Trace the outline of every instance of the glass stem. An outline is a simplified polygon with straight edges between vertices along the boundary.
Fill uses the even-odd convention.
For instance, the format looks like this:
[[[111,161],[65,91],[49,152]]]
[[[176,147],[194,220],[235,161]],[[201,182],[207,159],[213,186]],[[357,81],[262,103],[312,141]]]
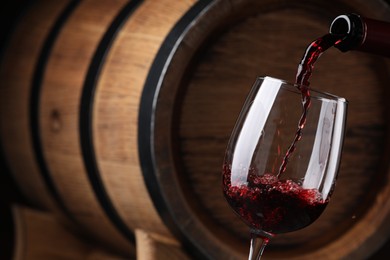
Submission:
[[[264,250],[269,241],[269,237],[260,235],[255,233],[252,233],[251,236],[250,249],[249,256],[248,260],[260,260]]]

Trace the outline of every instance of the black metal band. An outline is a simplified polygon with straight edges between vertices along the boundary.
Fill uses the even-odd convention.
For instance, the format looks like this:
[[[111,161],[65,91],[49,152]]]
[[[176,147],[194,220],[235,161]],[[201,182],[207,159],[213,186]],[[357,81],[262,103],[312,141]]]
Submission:
[[[135,237],[133,232],[129,228],[118,213],[106,191],[97,166],[96,155],[94,151],[93,138],[93,131],[92,127],[93,123],[93,109],[96,86],[100,75],[101,68],[110,49],[112,44],[121,28],[124,23],[134,11],[142,2],[142,0],[132,0],[122,8],[107,30],[99,44],[95,52],[89,67],[83,87],[80,110],[79,119],[80,142],[82,150],[83,157],[88,174],[89,179],[99,202],[105,213],[116,228],[129,240],[135,244]]]
[[[165,75],[165,70],[166,66],[170,61],[170,57],[174,54],[176,46],[181,42],[187,30],[196,17],[210,5],[214,0],[200,0],[190,8],[186,14],[181,18],[170,32],[163,43],[152,65],[147,77],[142,94],[138,119],[138,140],[139,156],[144,179],[150,195],[151,195],[154,205],[163,221],[175,236],[179,238],[194,256],[198,259],[206,258],[205,253],[191,243],[181,229],[169,210],[169,206],[162,196],[162,192],[158,178],[158,170],[156,166],[153,144],[154,119],[155,109],[154,105],[159,93],[163,79]]]
[[[35,66],[35,70],[33,76],[29,103],[30,111],[29,116],[33,147],[38,165],[43,179],[49,191],[59,207],[70,220],[77,222],[67,208],[58,191],[47,167],[45,161],[41,140],[39,122],[39,110],[41,87],[46,67],[48,61],[53,47],[57,38],[68,19],[79,4],[81,0],[72,0],[66,7],[58,17],[43,44],[39,57]]]

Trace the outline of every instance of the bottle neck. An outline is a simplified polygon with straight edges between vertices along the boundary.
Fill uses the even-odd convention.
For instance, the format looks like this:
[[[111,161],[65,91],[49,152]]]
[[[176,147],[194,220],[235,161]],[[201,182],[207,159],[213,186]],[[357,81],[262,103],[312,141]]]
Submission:
[[[341,15],[335,18],[331,24],[330,29],[330,34],[334,35],[340,38],[340,40],[336,42],[334,46],[343,52],[344,52],[358,48],[363,44],[365,36],[366,31],[365,30],[365,26],[360,16],[353,14],[348,14],[346,15]]]
[[[336,35],[340,37],[340,41],[336,42],[335,47],[344,52],[351,50],[360,51],[390,57],[390,23],[366,18],[364,18],[356,14],[349,14],[345,15],[340,15],[334,19],[330,27],[330,34]]]
[[[365,26],[365,36],[361,45],[357,49],[357,50],[380,55],[390,57],[390,23],[388,23],[381,21],[365,18],[363,19]]]

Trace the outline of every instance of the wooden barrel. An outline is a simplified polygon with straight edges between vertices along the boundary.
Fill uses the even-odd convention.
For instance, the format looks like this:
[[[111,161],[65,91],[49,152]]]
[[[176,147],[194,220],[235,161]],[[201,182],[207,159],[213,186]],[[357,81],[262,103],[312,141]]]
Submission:
[[[17,28],[2,63],[1,78],[1,141],[8,167],[25,195],[35,204],[48,209],[61,212],[99,241],[128,255],[134,255],[134,229],[179,239],[192,257],[214,259],[245,259],[248,251],[248,230],[229,208],[221,193],[221,165],[227,140],[248,90],[257,76],[268,75],[293,81],[299,61],[307,44],[326,33],[331,20],[340,13],[353,12],[385,21],[390,13],[390,7],[382,1],[340,0],[325,1],[223,0],[178,1],[174,0],[114,1],[64,1],[41,1],[28,12]],[[389,238],[390,196],[389,172],[386,156],[388,152],[388,107],[386,101],[389,76],[389,61],[379,57],[354,52],[343,54],[335,49],[326,52],[316,66],[312,81],[312,87],[346,97],[350,102],[346,138],[338,184],[334,196],[324,214],[310,227],[290,234],[280,235],[272,240],[264,255],[271,259],[354,259],[369,257]]]
[[[116,139],[126,138],[115,143],[108,139],[114,149],[101,149],[107,139],[98,136],[108,128],[104,126],[94,133],[98,143],[89,143],[91,136],[84,138],[89,132],[93,117],[99,114],[103,117],[113,115],[112,111],[98,111],[109,107],[100,106],[100,95],[108,94],[109,102],[126,112],[130,111],[135,118],[137,111],[131,103],[138,102],[133,96],[140,83],[134,84],[135,75],[152,61],[155,52],[174,23],[189,7],[191,3],[175,4],[165,1],[154,2],[126,1],[39,1],[28,10],[16,29],[10,41],[2,63],[1,75],[4,79],[1,88],[1,141],[8,166],[24,194],[34,205],[62,213],[97,240],[128,256],[135,256],[133,229],[137,228],[169,235],[168,231],[159,218],[148,196],[143,180],[138,164],[137,153],[132,146],[136,144],[136,125],[119,122],[121,134],[115,131],[110,136]],[[150,13],[149,8],[163,11],[167,3],[175,9],[170,13]],[[148,47],[143,60],[137,56],[140,46]],[[120,89],[130,87],[130,91],[124,94],[111,92],[112,87]],[[111,98],[127,99],[124,109]],[[95,87],[97,94],[91,112],[89,105]],[[95,152],[89,153],[89,145],[96,146],[96,157],[99,163],[95,164]],[[119,82],[114,80],[117,72],[126,74]],[[108,157],[109,162],[108,169],[104,169]],[[105,119],[99,118],[94,123]]]
[[[13,251],[13,257],[1,258],[4,259],[25,260],[44,259],[64,259],[71,260],[88,259],[101,260],[105,259],[116,260],[123,260],[123,257],[104,251],[104,248],[100,248],[89,241],[85,241],[74,233],[69,231],[52,213],[18,205],[14,205],[12,209],[12,219],[14,223],[15,237]]]

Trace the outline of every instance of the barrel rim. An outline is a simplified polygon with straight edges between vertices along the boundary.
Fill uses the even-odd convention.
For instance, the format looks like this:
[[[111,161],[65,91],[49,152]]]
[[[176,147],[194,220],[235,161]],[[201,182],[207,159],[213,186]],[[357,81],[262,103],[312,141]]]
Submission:
[[[50,175],[50,172],[46,164],[41,139],[39,121],[39,115],[41,92],[42,84],[47,64],[52,50],[60,33],[70,17],[77,8],[81,2],[80,0],[71,0],[64,8],[55,21],[44,42],[38,57],[35,70],[34,70],[31,82],[31,91],[29,99],[29,108],[30,106],[29,117],[30,131],[35,158],[43,180],[46,185],[49,192],[58,205],[59,209],[71,220],[75,223],[78,223],[74,218],[62,199]]]
[[[207,254],[194,245],[178,226],[175,218],[171,213],[170,207],[166,201],[167,200],[160,195],[164,193],[159,183],[158,171],[154,150],[154,123],[155,117],[154,108],[156,104],[159,92],[163,82],[167,67],[178,46],[182,41],[188,30],[199,16],[208,9],[215,4],[215,0],[199,0],[180,19],[171,30],[163,42],[154,60],[147,76],[141,96],[138,117],[138,128],[143,130],[138,132],[138,141],[140,164],[145,183],[151,197],[154,205],[162,219],[174,235],[182,241],[184,246],[190,250],[197,257],[201,259],[205,259]]]
[[[52,55],[64,31],[66,32],[67,26],[77,14],[84,6],[92,4],[81,0],[68,0],[65,4],[46,35],[38,55],[31,82],[29,101],[30,110],[28,116],[34,156],[43,181],[55,205],[50,205],[50,209],[63,215],[66,221],[68,221],[77,228],[83,228],[82,221],[77,214],[75,216],[71,205],[67,205],[66,200],[62,195],[49,166],[44,149],[44,136],[42,135],[41,116],[41,101],[44,93],[45,79]],[[101,38],[95,42],[98,43],[92,51],[91,60],[87,64],[83,80],[80,85],[80,98],[83,92],[93,88],[92,83],[94,84],[93,73],[98,72],[94,68],[99,68],[110,48],[102,51],[99,47],[106,47],[110,43],[112,39],[122,27],[121,25],[133,12],[138,3],[138,0],[125,2],[120,6],[117,4],[112,6],[116,9],[111,21],[107,22],[107,28],[103,28]],[[134,235],[126,226],[121,223],[116,211],[108,211],[114,208],[111,203],[111,208],[108,206],[110,201],[104,201],[104,192],[98,193],[102,189],[96,188],[98,181],[92,180],[91,174],[96,174],[87,171],[86,163],[82,162],[84,168],[87,174],[86,178],[91,184],[91,190],[96,199],[97,207],[107,221],[107,226],[113,230],[121,242],[126,242],[126,253],[135,254],[134,244],[135,240]],[[81,139],[81,133],[84,128],[78,128],[78,142],[82,159],[84,159],[83,148],[83,141],[89,141]],[[82,106],[80,99],[79,108],[76,114],[81,118],[80,113],[85,113],[83,109],[88,109],[89,104]],[[119,252],[121,251],[112,244],[111,248]],[[90,237],[93,241],[98,242],[91,234]],[[52,117],[58,110],[53,110]],[[86,76],[89,76],[91,80],[87,79]]]
[[[184,232],[182,228],[176,225],[181,223],[177,221],[177,217],[172,213],[172,209],[166,199],[166,192],[159,182],[162,177],[157,160],[155,150],[155,132],[154,134],[156,117],[155,110],[159,93],[164,81],[164,77],[166,73],[167,65],[172,57],[175,53],[175,46],[179,44],[181,40],[178,36],[173,43],[169,41],[163,43],[171,43],[171,53],[169,49],[162,53],[162,48],[157,55],[152,67],[148,75],[141,98],[138,126],[139,130],[138,137],[138,143],[141,167],[145,183],[152,198],[154,204],[157,210],[164,222],[173,233],[184,242],[187,247],[201,254],[205,252],[193,245],[189,238]],[[330,242],[327,246],[335,244],[342,238],[337,238],[334,242]],[[210,257],[207,253],[201,256]],[[365,240],[372,239],[369,237],[364,237]],[[185,31],[183,30],[183,39],[185,36]],[[309,252],[315,254],[317,250]],[[380,227],[384,226],[383,222]],[[383,173],[384,175],[389,173]]]
[[[135,235],[128,226],[116,209],[105,188],[104,183],[100,175],[95,152],[93,138],[94,138],[93,127],[93,113],[95,96],[97,84],[104,61],[111,49],[113,42],[124,24],[135,11],[142,4],[143,0],[133,0],[125,4],[108,27],[98,45],[92,58],[83,84],[80,103],[79,116],[79,128],[80,144],[84,163],[89,180],[99,203],[107,216],[120,233],[130,241],[135,244]]]

